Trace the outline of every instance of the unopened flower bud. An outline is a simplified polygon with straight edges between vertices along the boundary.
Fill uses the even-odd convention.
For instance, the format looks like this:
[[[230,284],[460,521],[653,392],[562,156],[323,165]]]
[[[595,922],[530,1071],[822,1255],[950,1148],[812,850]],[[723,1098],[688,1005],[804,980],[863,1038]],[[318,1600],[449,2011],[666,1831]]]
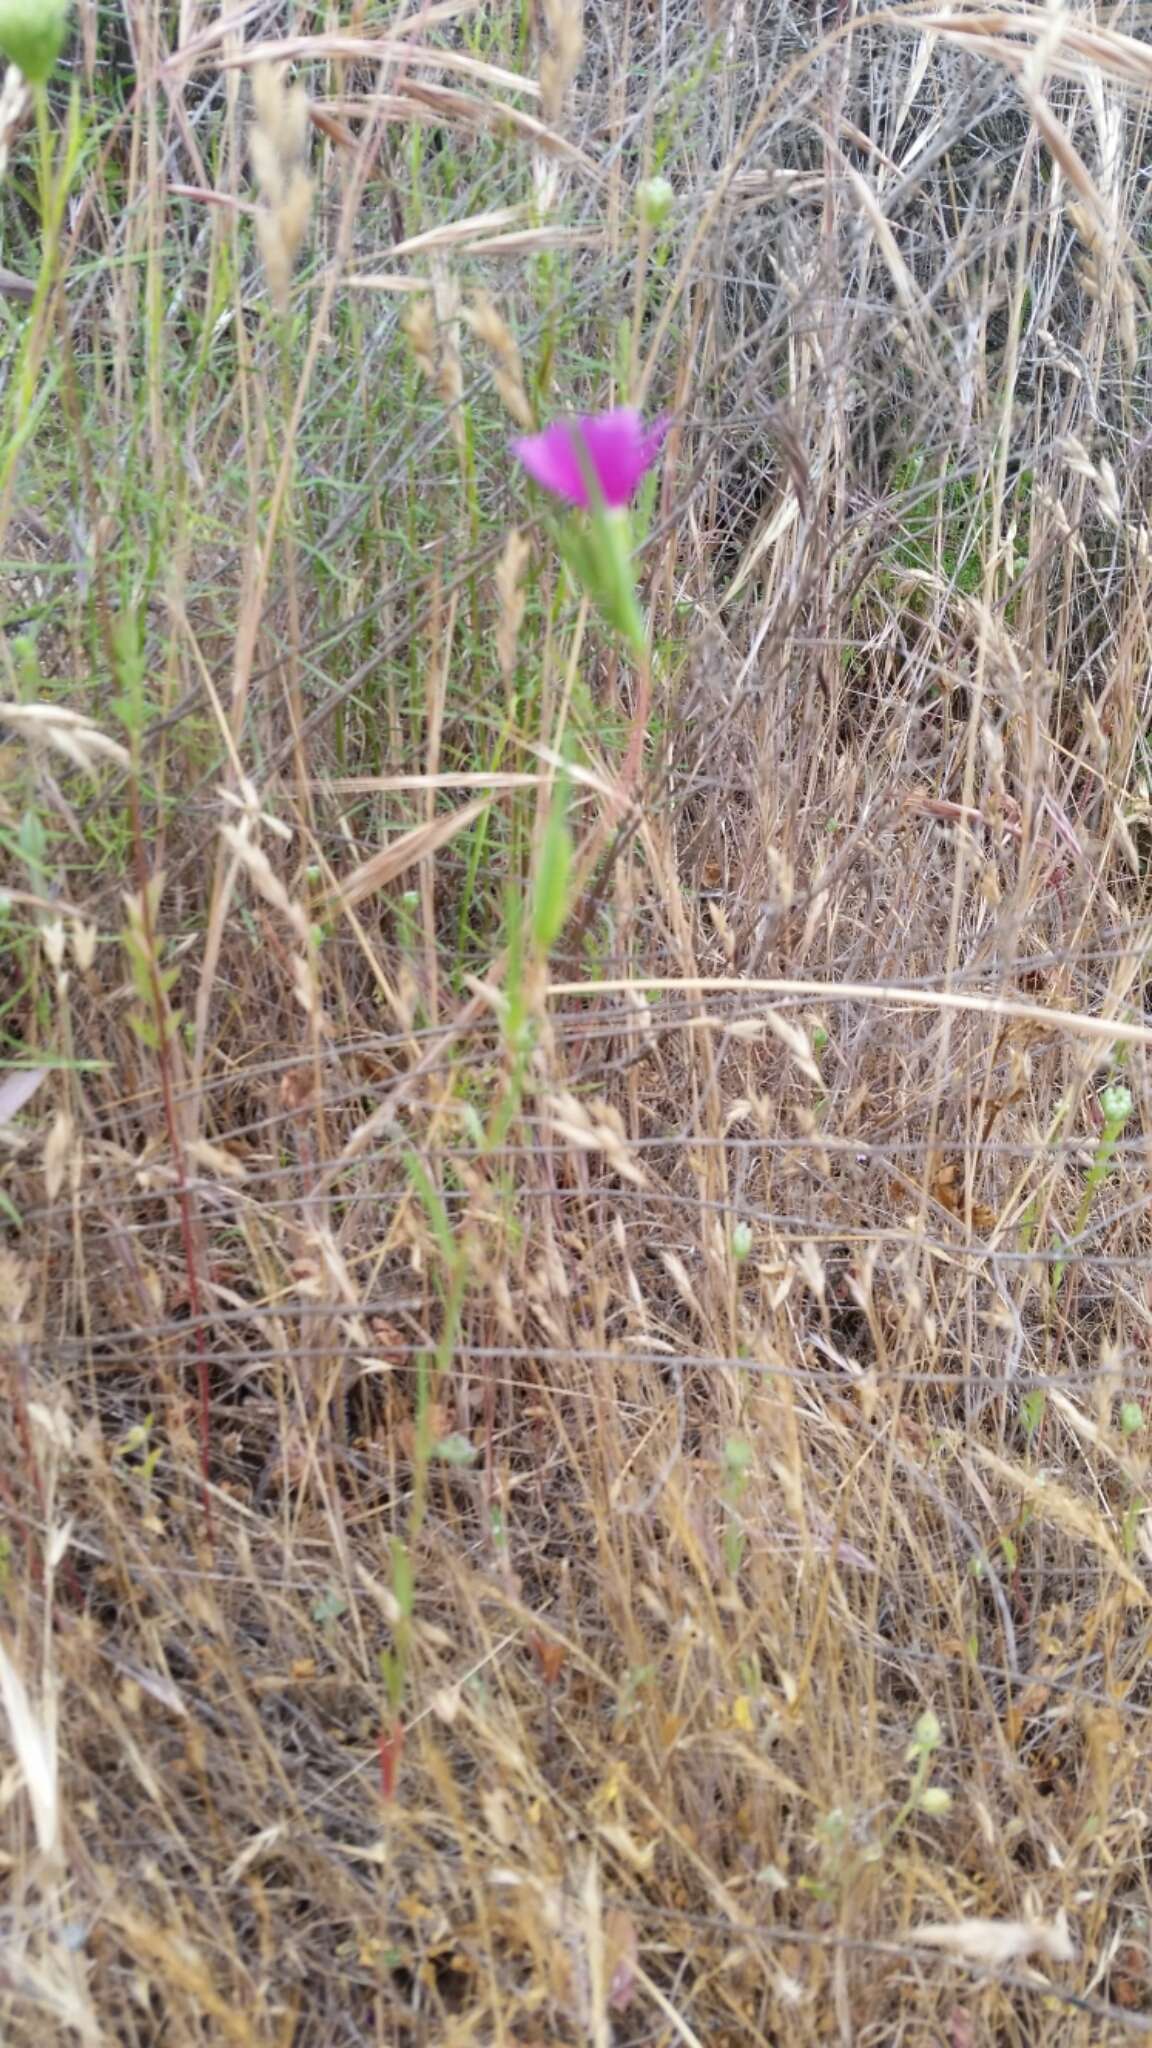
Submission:
[[[656,175],[641,182],[637,189],[637,201],[639,216],[647,227],[657,230],[663,226],[669,215],[675,199],[674,189],[669,180],[661,175]]]
[[[67,29],[72,0],[0,0],[0,52],[34,84],[44,84],[58,59]]]

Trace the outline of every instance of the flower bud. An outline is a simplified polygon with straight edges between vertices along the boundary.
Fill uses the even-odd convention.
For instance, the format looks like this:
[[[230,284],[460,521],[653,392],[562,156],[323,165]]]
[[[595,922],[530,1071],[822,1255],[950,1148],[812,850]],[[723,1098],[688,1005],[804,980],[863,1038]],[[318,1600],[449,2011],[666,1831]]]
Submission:
[[[730,1478],[743,1478],[749,1471],[753,1461],[753,1451],[751,1446],[743,1437],[731,1436],[726,1439],[724,1447],[725,1465]]]
[[[943,1732],[939,1719],[931,1709],[927,1709],[918,1718],[913,1731],[913,1739],[907,1751],[907,1760],[912,1761],[921,1756],[929,1754],[940,1746],[943,1736]]]
[[[942,1817],[950,1811],[952,1804],[952,1795],[943,1786],[929,1786],[921,1794],[919,1804],[921,1812],[930,1817]]]
[[[1100,1098],[1101,1108],[1106,1122],[1116,1128],[1122,1126],[1131,1115],[1133,1107],[1133,1098],[1129,1089],[1122,1084],[1115,1084],[1103,1089]]]
[[[748,1221],[740,1220],[733,1225],[731,1236],[731,1247],[732,1255],[736,1262],[741,1264],[746,1261],[752,1251],[753,1241],[752,1229]]]
[[[0,51],[33,85],[46,82],[59,56],[67,29],[72,0],[0,0]]]
[[[639,216],[646,227],[657,230],[663,226],[669,215],[675,199],[674,189],[669,180],[661,175],[656,175],[641,182],[637,189],[637,204]]]

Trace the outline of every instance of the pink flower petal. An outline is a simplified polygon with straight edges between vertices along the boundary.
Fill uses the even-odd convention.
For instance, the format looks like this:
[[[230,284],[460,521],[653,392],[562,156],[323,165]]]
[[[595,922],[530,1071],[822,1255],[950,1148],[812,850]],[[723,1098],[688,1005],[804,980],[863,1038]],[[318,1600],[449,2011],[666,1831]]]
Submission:
[[[629,503],[642,477],[655,461],[666,430],[666,422],[660,421],[647,431],[638,412],[631,408],[620,408],[604,414],[582,418],[579,423],[605,504],[610,508],[621,508]]]
[[[647,428],[635,408],[623,407],[601,414],[557,421],[539,434],[515,440],[511,448],[535,482],[570,503],[586,508],[591,501],[586,471],[591,468],[605,506],[613,509],[627,506],[644,474],[655,463],[669,425],[664,416]]]
[[[531,478],[543,488],[573,504],[586,507],[589,502],[588,487],[576,452],[570,422],[558,420],[541,433],[512,441],[512,449]]]

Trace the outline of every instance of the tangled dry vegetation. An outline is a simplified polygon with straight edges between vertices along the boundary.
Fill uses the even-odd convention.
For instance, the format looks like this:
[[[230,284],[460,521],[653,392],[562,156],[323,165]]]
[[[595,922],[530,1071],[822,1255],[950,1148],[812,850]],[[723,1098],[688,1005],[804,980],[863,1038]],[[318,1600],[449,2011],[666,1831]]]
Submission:
[[[403,5],[82,0],[41,127],[7,94],[3,326],[2,1140],[4,1893],[0,2032],[15,2044],[739,2044],[1083,2044],[1152,2032],[1149,1703],[1149,719],[1147,51],[1125,9],[810,9],[805,0]],[[653,717],[634,795],[623,772],[634,682],[573,588],[506,449],[512,428],[619,395],[673,415],[642,562],[655,646]],[[659,175],[671,196],[640,221],[637,189]]]

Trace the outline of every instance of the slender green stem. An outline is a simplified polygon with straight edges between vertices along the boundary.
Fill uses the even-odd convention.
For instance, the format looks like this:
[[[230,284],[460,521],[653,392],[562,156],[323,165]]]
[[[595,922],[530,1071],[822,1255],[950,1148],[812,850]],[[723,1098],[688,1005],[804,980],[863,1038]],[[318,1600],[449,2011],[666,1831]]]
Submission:
[[[1120,1136],[1133,1110],[1133,1100],[1130,1090],[1122,1084],[1116,1084],[1102,1091],[1101,1102],[1104,1120],[1091,1166],[1087,1176],[1075,1216],[1071,1241],[1078,1239],[1087,1225],[1095,1199],[1103,1184],[1114,1156]],[[1060,1290],[1068,1262],[1062,1258],[1053,1268],[1052,1289],[1054,1295]]]

